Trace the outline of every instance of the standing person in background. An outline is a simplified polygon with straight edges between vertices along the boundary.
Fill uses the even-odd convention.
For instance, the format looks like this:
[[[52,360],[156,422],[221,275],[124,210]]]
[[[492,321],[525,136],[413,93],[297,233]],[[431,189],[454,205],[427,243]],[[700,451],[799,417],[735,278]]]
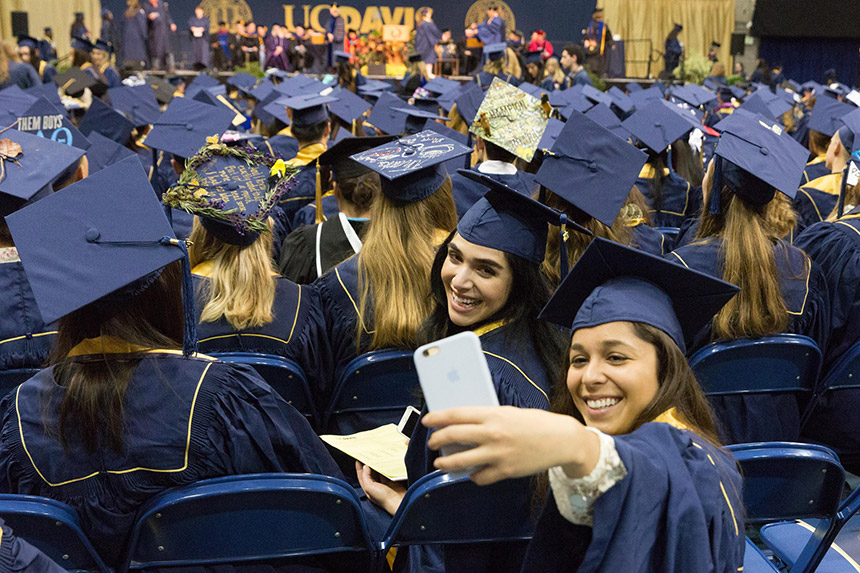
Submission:
[[[612,44],[612,37],[611,32],[604,21],[604,16],[603,9],[598,7],[593,12],[592,20],[585,32],[585,38],[584,43],[587,53],[587,61],[589,69],[599,77],[605,76],[607,69],[608,61],[607,54]]]
[[[229,32],[226,22],[220,21],[216,32],[210,36],[210,44],[213,50],[212,57],[213,66],[219,70],[233,69],[232,54],[235,48],[235,38],[233,34]]]
[[[124,14],[122,42],[123,43],[122,52],[123,61],[122,66],[127,69],[136,70],[148,68],[147,39],[147,23],[145,13],[140,4],[139,0],[127,0],[127,8]]]
[[[420,10],[416,25],[417,27],[415,35],[415,51],[421,54],[421,58],[425,67],[425,74],[428,79],[435,77],[433,73],[433,67],[437,60],[436,47],[442,37],[442,33],[432,20],[433,12],[432,8],[424,8]]]
[[[334,65],[333,52],[336,50],[343,50],[346,32],[344,19],[339,15],[339,8],[337,3],[333,3],[329,10],[330,18],[326,25],[327,57],[327,66],[331,69]]]
[[[675,23],[673,29],[666,38],[664,46],[664,58],[665,74],[670,77],[676,68],[680,65],[680,59],[683,52],[683,47],[677,37],[683,29],[682,25]]]
[[[194,16],[188,19],[188,24],[191,37],[192,56],[193,68],[197,71],[203,70],[209,67],[210,61],[209,47],[207,39],[211,25],[210,19],[204,15],[204,11],[202,5],[198,5],[194,11]]]
[[[84,12],[78,12],[74,14],[75,18],[71,26],[70,31],[70,36],[73,37],[77,36],[80,37],[89,37],[89,31],[86,26],[84,22]]]
[[[39,42],[39,47],[38,45],[40,59],[44,61],[53,61],[57,59],[56,45],[53,39],[53,35],[52,28],[46,26],[43,31],[44,37]]]
[[[721,44],[717,42],[713,41],[710,46],[707,57],[709,61],[713,63],[717,63],[719,61],[718,56],[718,52],[721,46]]]
[[[485,44],[505,43],[506,39],[506,21],[499,15],[498,6],[492,3],[487,10],[487,19],[477,27],[477,34],[479,39]]]
[[[768,85],[771,83],[771,70],[766,60],[760,58],[756,60],[756,68],[750,76],[750,82],[756,83],[762,83]]]
[[[110,44],[112,46],[117,46],[117,36],[114,21],[114,16],[111,10],[104,8],[101,13],[102,23],[99,38]]]
[[[163,0],[147,0],[142,6],[148,22],[148,31],[147,38],[150,60],[150,64],[153,69],[168,68],[169,38],[169,32],[171,25],[175,30],[175,24],[171,24],[165,11]]]

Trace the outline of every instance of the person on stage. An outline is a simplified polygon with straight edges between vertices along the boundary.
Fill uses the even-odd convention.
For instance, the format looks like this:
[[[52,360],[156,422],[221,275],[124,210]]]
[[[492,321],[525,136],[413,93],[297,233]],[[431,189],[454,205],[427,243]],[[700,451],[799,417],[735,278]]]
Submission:
[[[477,27],[477,34],[479,39],[485,44],[489,44],[502,43],[506,42],[506,22],[499,14],[499,10],[497,5],[493,4],[488,7],[487,12],[487,19]]]
[[[425,66],[427,78],[431,79],[434,77],[433,68],[437,60],[436,47],[442,37],[442,33],[432,20],[433,12],[432,8],[422,8],[419,14],[415,36],[415,51],[421,54],[422,60]]]
[[[333,54],[335,50],[343,50],[346,33],[345,22],[339,13],[339,8],[337,3],[333,3],[329,10],[330,18],[326,26],[327,54],[327,64],[329,68],[334,67],[334,58]]]
[[[208,68],[210,61],[209,48],[207,40],[211,24],[209,18],[204,15],[204,11],[202,5],[198,5],[194,11],[194,16],[188,19],[188,23],[191,39],[193,66],[195,70],[199,71]]]
[[[170,21],[162,0],[148,0],[142,5],[148,22],[148,43],[150,58],[150,65],[155,69],[168,69],[168,58],[170,51],[169,32],[176,29],[176,25]]]
[[[604,16],[603,9],[598,7],[593,11],[593,18],[585,32],[584,47],[585,45],[588,68],[599,77],[605,76],[608,65],[608,59],[607,55],[612,43],[612,34],[608,27],[604,21]]]
[[[676,23],[666,39],[664,46],[664,57],[665,71],[667,76],[671,76],[680,63],[680,59],[683,52],[683,47],[677,37],[683,29],[682,25]]]
[[[124,15],[122,42],[123,67],[128,69],[137,70],[148,68],[147,37],[147,22],[145,13],[140,4],[139,0],[127,0],[127,8]]]

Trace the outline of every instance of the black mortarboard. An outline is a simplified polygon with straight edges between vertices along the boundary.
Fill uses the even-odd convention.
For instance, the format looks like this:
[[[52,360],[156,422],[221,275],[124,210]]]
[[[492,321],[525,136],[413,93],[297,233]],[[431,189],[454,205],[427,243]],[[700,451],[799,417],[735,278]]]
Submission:
[[[74,67],[54,75],[53,81],[69,96],[76,98],[81,96],[88,87],[95,96],[103,95],[107,89],[106,85],[78,67]]]

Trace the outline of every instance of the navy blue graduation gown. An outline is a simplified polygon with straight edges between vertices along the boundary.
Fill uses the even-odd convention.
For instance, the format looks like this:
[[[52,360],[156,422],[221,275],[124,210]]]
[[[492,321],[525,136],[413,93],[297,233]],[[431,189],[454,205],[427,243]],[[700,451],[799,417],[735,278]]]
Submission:
[[[458,217],[462,218],[466,211],[480,199],[489,190],[486,186],[467,178],[458,173],[454,173],[450,175],[452,182],[453,194]],[[538,189],[538,185],[535,181],[533,174],[518,170],[515,174],[510,175],[489,173],[485,175],[508,186],[524,195],[531,197]],[[479,173],[479,164],[471,169]]]
[[[157,5],[154,6],[148,2],[142,2],[141,5],[146,15],[148,24],[148,30],[147,45],[150,58],[154,64],[160,58],[164,57],[170,51],[169,38],[169,17],[166,11],[162,0],[158,0]],[[154,19],[150,19],[151,14],[157,15]]]
[[[172,165],[170,158],[165,156],[164,152],[158,150],[155,169],[153,171],[153,161],[152,150],[141,147],[138,151],[138,156],[157,197],[161,200],[163,193],[172,185],[178,181],[178,177]],[[165,207],[165,211],[170,221],[173,231],[177,238],[187,239],[191,234],[194,216],[181,209]]]
[[[644,223],[641,223],[631,228],[632,236],[632,246],[640,250],[653,255],[661,256],[670,251],[672,245],[660,231]]]
[[[555,89],[555,83],[552,77],[546,77],[540,84],[541,89],[545,90],[547,92],[553,92]]]
[[[663,182],[661,208],[659,213],[656,210],[651,189],[651,184],[653,177],[646,177],[647,165],[634,184],[644,196],[651,212],[652,224],[656,227],[680,227],[684,220],[697,216],[702,202],[702,195],[700,187],[693,188],[690,183],[672,171],[667,174]]]
[[[832,328],[822,370],[822,377],[851,346],[860,340],[860,208],[854,210],[836,222],[825,222],[814,224],[799,235],[796,241],[797,246],[807,252],[811,259],[822,267],[830,293],[830,317]],[[842,391],[837,395],[824,395],[803,430],[802,435],[804,439],[819,442],[839,450],[860,451],[860,437],[856,424],[852,427],[846,421],[857,420],[857,413],[860,408],[860,390]]]
[[[292,221],[292,228],[297,229],[302,226],[307,225],[316,225],[316,206],[313,202],[300,208],[296,213]],[[321,201],[323,213],[326,220],[336,216],[339,211],[338,201],[332,192],[321,197]]]
[[[806,269],[807,258],[801,250],[781,240],[773,248],[779,276],[780,289],[789,314],[789,326],[785,332],[809,336],[825,353],[830,329],[830,300],[824,276],[819,266],[813,260]],[[739,443],[757,441],[797,441],[799,433],[800,406],[794,395],[787,393],[775,396],[760,394],[737,396],[716,396],[709,399],[722,426],[721,436],[725,443]],[[670,252],[665,258],[721,279],[723,270],[719,250],[722,239],[715,238],[702,242],[695,242]],[[710,342],[712,336],[710,323],[687,344],[688,356]]]
[[[147,47],[147,20],[143,9],[142,8],[131,18],[125,18],[123,23],[122,46],[122,53],[124,62],[133,62],[140,66],[142,61],[147,66],[149,61]]]
[[[294,182],[286,197],[279,202],[279,206],[283,215],[282,223],[287,232],[292,231],[292,221],[297,211],[302,207],[314,201],[316,188],[316,178],[317,170],[313,167],[309,167],[298,172],[294,178]]]
[[[0,257],[0,335],[0,370],[27,368],[41,368],[46,362],[56,339],[56,325],[45,325],[35,301],[21,261],[5,262]],[[0,255],[7,249],[2,248]]]
[[[536,350],[530,341],[517,343],[508,339],[504,325],[495,327],[489,325],[486,333],[481,334],[481,329],[476,330],[480,337],[482,348],[490,370],[500,405],[547,410],[552,382],[540,361]],[[403,563],[399,564],[402,569],[416,572],[436,569],[447,573],[462,572],[467,573],[518,571],[524,557],[525,544],[519,542],[470,545],[445,545],[441,551],[437,548],[410,551],[408,569]],[[430,435],[429,429],[419,423],[413,431],[405,459],[410,484],[434,470],[433,462],[438,456],[437,452],[429,450],[426,445]],[[527,519],[532,493],[529,479],[521,479],[520,496],[515,499],[499,500],[512,508],[520,508]]]
[[[745,544],[743,504],[741,498],[742,481],[731,454],[712,446],[688,430],[680,430],[665,423],[653,422],[644,425],[632,433],[615,437],[616,448],[628,474],[595,501],[593,527],[572,524],[559,514],[554,496],[550,493],[527,553],[522,572],[637,573],[685,573],[695,571],[722,573],[735,573],[742,569]]]
[[[101,72],[104,77],[106,85],[109,88],[122,86],[122,80],[120,75],[116,68],[112,65],[108,65],[101,69]]]
[[[17,538],[10,527],[0,517],[0,528],[2,528],[2,535],[0,535],[0,573],[65,573],[66,571],[43,553],[24,540]]]
[[[829,173],[811,181],[800,188],[793,202],[793,206],[797,215],[797,227],[801,230],[815,223],[825,220],[836,206],[841,183],[842,173]]]
[[[19,62],[8,61],[8,77],[0,85],[0,89],[4,89],[9,86],[16,85],[24,90],[40,85],[42,82],[36,70],[30,65]]]
[[[295,157],[298,151],[299,147],[298,141],[293,137],[286,135],[275,135],[263,140],[259,144],[255,142],[253,146],[260,150],[267,151],[274,156],[286,159]]]
[[[143,355],[133,373],[125,395],[123,449],[119,454],[105,445],[90,455],[72,436],[66,450],[54,436],[59,405],[67,388],[56,383],[51,367],[40,372],[0,402],[3,419],[0,434],[0,491],[49,497],[73,506],[80,516],[82,528],[109,566],[117,566],[126,552],[129,533],[141,504],[165,489],[225,475],[276,472],[308,472],[342,477],[339,469],[304,417],[271,389],[250,367],[228,365],[204,356],[186,358],[177,351],[156,351]]]
[[[210,61],[210,47],[209,43],[210,21],[208,17],[197,18],[195,14],[188,19],[189,34],[191,41],[192,63],[201,65],[205,67],[209,67]],[[203,28],[203,34],[199,37],[195,37],[189,28]]]
[[[824,154],[807,163],[804,171],[801,186],[809,183],[820,177],[831,174],[831,170],[827,168]]]
[[[417,27],[415,31],[414,46],[415,51],[421,54],[422,61],[426,64],[435,64],[437,60],[437,56],[435,48],[441,39],[442,33],[437,26],[433,22],[423,21]]]

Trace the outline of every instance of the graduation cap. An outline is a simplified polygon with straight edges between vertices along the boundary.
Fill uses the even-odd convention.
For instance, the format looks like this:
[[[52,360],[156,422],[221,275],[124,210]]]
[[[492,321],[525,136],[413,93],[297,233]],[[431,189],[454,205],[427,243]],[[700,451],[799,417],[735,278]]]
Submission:
[[[65,115],[45,98],[39,98],[19,117],[16,128],[20,131],[44,137],[56,142],[74,146],[85,151],[90,147],[90,142],[68,119]]]
[[[156,99],[159,104],[169,104],[173,99],[176,91],[174,86],[168,81],[160,77],[151,75],[146,77],[146,83],[153,89]],[[189,97],[186,92],[186,97]]]
[[[554,118],[550,118],[544,131],[544,133],[538,145],[538,149],[543,150],[549,150],[555,143],[565,124],[565,122]]]
[[[649,88],[630,92],[630,96],[633,101],[635,108],[638,110],[645,107],[651,99],[663,99],[663,93],[656,85]]]
[[[561,108],[568,106],[576,97],[581,96],[583,86],[576,84],[567,89],[552,91],[548,96],[549,103],[554,107]]]
[[[129,138],[134,127],[131,121],[98,98],[94,98],[89,108],[83,117],[79,125],[79,129],[87,137],[93,132],[97,132],[123,145]]]
[[[609,107],[604,104],[599,104],[594,106],[584,114],[587,117],[625,141],[629,137],[629,133],[623,128],[621,120],[615,115]]]
[[[443,165],[447,161],[472,153],[472,149],[443,136],[431,130],[426,130],[416,134],[399,138],[387,144],[352,156],[354,160],[380,174],[383,194],[393,200],[408,203],[413,203],[427,198],[439,189],[449,175]]]
[[[759,113],[774,120],[778,118],[784,113],[792,108],[792,104],[784,100],[772,92],[768,89],[760,89],[746,97],[741,107],[754,112]]]
[[[559,226],[568,224],[566,215],[554,209],[542,204],[488,176],[472,170],[460,169],[458,173],[489,188],[488,192],[473,205],[463,216],[457,226],[457,231],[461,237],[474,244],[502,251],[519,257],[537,265],[542,263],[545,255],[548,231],[548,223]]]
[[[817,98],[808,123],[809,128],[831,137],[841,125],[839,119],[853,111],[854,107],[831,98]]]
[[[345,63],[350,61],[352,56],[349,53],[342,50],[334,50],[332,55],[336,63]]]
[[[822,85],[812,80],[804,82],[801,86],[802,91],[812,91],[820,94],[823,89]]]
[[[200,90],[192,99],[215,107],[224,108],[230,111],[233,115],[232,126],[239,126],[246,122],[247,118],[237,108],[229,99],[226,95],[226,88],[222,85],[212,87]]]
[[[345,129],[338,129],[330,138],[331,144],[335,144],[339,142],[345,140],[343,139],[356,138],[352,133]]]
[[[577,208],[606,225],[611,226],[625,202],[647,158],[646,154],[610,132],[582,114],[576,113],[566,123],[535,177],[537,182]]]
[[[433,97],[414,97],[409,100],[413,106],[423,111],[438,114],[440,105],[437,98]]]
[[[667,107],[662,100],[651,101],[642,108],[637,107],[637,111],[622,123],[622,127],[650,149],[656,153],[661,153],[675,141],[693,129],[692,125],[677,113]]]
[[[212,106],[185,98],[175,98],[153,125],[144,143],[150,148],[162,150],[182,158],[192,157],[207,142],[207,138],[213,136],[219,137],[231,124],[234,115],[227,109]]]
[[[590,100],[580,93],[570,100],[570,103],[559,111],[560,115],[566,120],[575,112],[584,113],[594,107],[594,103]]]
[[[35,197],[42,191],[67,172],[84,154],[83,150],[42,137],[12,129],[9,129],[0,134],[0,140],[7,139],[21,147],[21,152],[13,159],[4,160],[4,175],[0,181],[0,216],[6,215],[16,210]],[[44,232],[44,220],[40,227]]]
[[[156,271],[177,260],[184,260],[183,298],[185,306],[185,332],[183,348],[190,355],[196,347],[196,325],[185,241],[175,239],[172,229],[137,158],[129,157],[35,203],[8,216],[7,221],[35,299],[45,322],[50,323],[109,295],[112,301],[118,302],[145,288],[154,280]]]
[[[185,93],[186,97],[192,97],[199,91],[203,89],[214,87],[221,85],[218,79],[210,75],[202,73],[194,77],[193,79],[186,87]]]
[[[367,78],[362,86],[358,86],[358,91],[362,93],[371,92],[394,91],[395,87],[390,83],[386,81]]]
[[[704,87],[715,92],[719,91],[720,87],[724,87],[726,85],[712,77],[704,78],[703,85]],[[679,87],[684,87],[682,86],[676,86],[675,89]]]
[[[112,54],[114,51],[112,43],[104,39],[98,38],[94,43],[94,49],[106,52]]]
[[[238,72],[232,76],[228,77],[226,81],[227,84],[236,88],[243,92],[248,93],[255,85],[258,79],[246,72]]]
[[[485,96],[485,92],[477,84],[473,83],[462,89],[461,93],[454,103],[456,103],[458,112],[467,124],[471,124],[475,118]]]
[[[476,115],[470,125],[470,132],[514,154],[527,162],[531,161],[548,122],[549,113],[542,105],[540,100],[499,79],[495,78],[486,93]]]
[[[698,129],[704,131],[708,129],[703,123],[705,112],[699,108],[693,107],[683,102],[671,102],[664,100],[660,100],[660,102],[673,112],[677,114],[690,124],[692,129]]]
[[[275,89],[275,85],[268,77],[258,85],[252,89],[248,92],[252,97],[259,101],[263,100]]]
[[[359,177],[371,172],[372,170],[352,159],[351,156],[380,146],[395,140],[396,136],[380,136],[376,137],[355,137],[344,139],[329,148],[317,158],[317,164],[321,166],[330,166],[335,180],[340,182]]]
[[[104,94],[107,88],[106,84],[98,80],[78,67],[74,67],[54,75],[53,81],[69,96],[75,98],[80,97],[88,87],[95,96],[99,96]]]
[[[483,47],[483,54],[486,55],[489,60],[494,61],[500,60],[505,54],[507,48],[507,44],[503,42],[498,42],[500,43],[488,44]]]
[[[772,199],[775,189],[793,199],[797,192],[809,152],[777,125],[770,125],[763,120],[754,121],[741,117],[725,125],[714,155],[715,161],[713,184],[710,193],[710,212],[716,215],[720,210],[720,194],[723,186],[727,186],[737,195],[754,206],[764,205]]]
[[[544,89],[539,86],[531,84],[532,83],[523,82],[517,85],[518,89],[522,90],[532,96],[540,99],[544,94],[548,94],[547,90]]]
[[[28,35],[18,35],[18,47],[26,47],[31,50],[35,50],[38,45],[38,41],[34,38]]]
[[[393,111],[403,113],[407,115],[403,133],[409,134],[413,134],[423,130],[425,125],[430,120],[437,120],[448,121],[448,118],[437,114],[419,109],[414,106],[406,106],[390,108]]]
[[[148,125],[156,121],[160,114],[159,106],[154,92],[146,85],[133,87],[121,86],[108,89],[108,95],[114,109],[124,114],[132,123],[136,127]]]
[[[583,85],[581,91],[582,95],[594,103],[603,103],[608,106],[613,103],[612,97],[590,85]]]
[[[42,83],[24,90],[24,93],[35,98],[42,97],[46,99],[60,111],[65,117],[69,115],[61,100],[57,90],[57,86],[52,82]],[[2,92],[0,92],[0,97],[2,97]],[[0,120],[0,125],[2,125],[2,120]]]
[[[461,94],[464,88],[461,84],[457,87],[437,97],[437,101],[439,105],[446,113],[450,113],[450,112],[455,104],[457,99]]]
[[[591,242],[540,313],[538,317],[574,331],[581,328],[589,328],[612,322],[641,322],[657,328],[670,336],[682,352],[686,352],[686,345],[740,289],[732,284],[653,255],[596,236]]]
[[[616,86],[612,86],[607,93],[612,99],[612,104],[622,112],[627,113],[633,110],[635,106],[631,97],[625,93]]]
[[[71,36],[71,48],[89,53],[93,51],[94,47],[95,47],[93,43],[86,38],[81,36]]]
[[[426,91],[437,94],[442,95],[452,90],[459,88],[461,84],[457,81],[439,76],[437,76],[430,80],[423,86]]]
[[[37,98],[24,92],[20,87],[14,85],[0,91],[0,128],[12,125],[23,114],[37,101]]]
[[[348,90],[341,89],[331,94],[337,100],[329,103],[329,110],[332,114],[348,124],[352,124],[352,122],[360,117],[373,107],[367,101]]]
[[[407,57],[408,62],[410,63],[414,63],[422,61],[422,57],[421,53],[417,52],[410,52]]]
[[[543,50],[537,50],[535,51],[530,51],[525,54],[525,60],[526,64],[543,64]]]
[[[116,163],[128,157],[137,156],[135,152],[128,148],[119,144],[97,132],[92,132],[89,138],[91,145],[86,154],[88,161],[89,173],[92,174]]]
[[[407,115],[394,109],[403,105],[402,100],[392,93],[382,92],[372,109],[367,120],[370,124],[384,133],[394,135],[401,134],[405,130]]]
[[[263,232],[268,232],[267,219],[282,197],[289,191],[289,182],[295,174],[295,170],[289,170],[277,175],[273,169],[275,162],[273,157],[257,152],[240,156],[232,154],[228,145],[222,143],[208,146],[198,154],[188,159],[186,170],[180,178],[163,196],[165,204],[171,207],[181,209],[199,217],[204,228],[221,241],[233,245],[245,247],[255,242]]]
[[[274,87],[276,90],[289,97],[295,97],[305,95],[317,95],[328,87],[318,80],[302,75],[297,75],[282,82]]]
[[[328,110],[326,104],[337,101],[336,97],[311,94],[310,95],[300,96],[289,98],[284,101],[285,106],[292,111],[292,125],[302,127],[315,125],[329,119]]]
[[[843,146],[852,154],[860,149],[860,108],[840,117],[839,121],[842,123],[842,126],[838,131]]]
[[[676,86],[671,89],[671,95],[680,100],[696,108],[707,104],[716,99],[717,95],[695,84],[688,84],[683,86]]]
[[[279,92],[272,90],[269,94],[254,107],[253,114],[265,125],[271,130],[279,120],[277,116],[270,111],[266,109],[266,106],[279,99],[285,97]],[[271,108],[279,115],[288,120],[284,106],[281,105],[277,108]],[[285,123],[283,122],[287,127],[289,124],[289,120]]]
[[[630,82],[626,84],[626,86],[627,92],[632,95],[633,92],[642,91],[645,89],[638,83],[636,82]]]

